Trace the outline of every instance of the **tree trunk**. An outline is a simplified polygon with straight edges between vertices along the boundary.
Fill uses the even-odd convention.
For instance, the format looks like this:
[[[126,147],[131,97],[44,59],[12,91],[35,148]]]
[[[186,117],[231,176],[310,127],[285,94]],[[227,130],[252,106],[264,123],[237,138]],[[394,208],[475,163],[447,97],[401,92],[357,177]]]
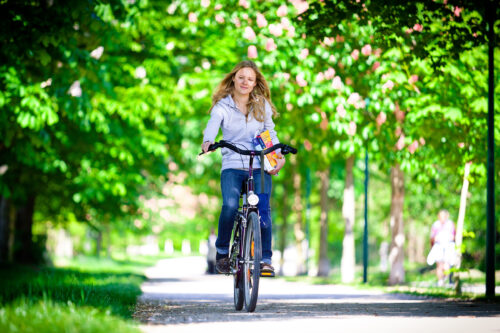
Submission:
[[[8,260],[9,246],[10,224],[10,215],[9,213],[11,204],[9,199],[5,198],[4,196],[0,196],[0,262],[5,262]]]
[[[101,253],[102,247],[102,232],[99,228],[97,231],[96,229],[97,234],[96,239],[96,257],[98,257],[99,258]]]
[[[404,194],[404,175],[400,168],[400,164],[396,164],[391,170],[391,192],[392,190],[391,201],[390,224],[392,234],[391,243],[389,256],[389,260],[391,269],[389,279],[389,284],[392,285],[400,284],[405,281],[404,260],[404,241],[405,243],[403,216]]]
[[[349,283],[354,281],[355,273],[355,246],[353,229],[355,217],[355,199],[353,179],[354,156],[350,156],[346,161],[346,173],[342,212],[343,217],[345,221],[345,230],[343,242],[343,247],[341,263],[341,279],[343,283]]]
[[[410,219],[407,223],[409,231],[407,234],[406,238],[408,241],[407,250],[408,262],[413,263],[416,261],[416,255],[417,247],[416,249],[417,239],[417,232],[416,227],[414,222]]]
[[[24,205],[17,207],[17,211],[15,223],[14,255],[14,259],[16,262],[29,263],[33,263],[35,260],[33,239],[32,238],[32,230],[35,201],[35,195],[30,195]]]
[[[13,262],[14,260],[14,246],[16,230],[15,231],[16,215],[16,210],[12,202],[12,200],[8,211],[9,217],[9,227],[8,242],[8,246],[7,261],[9,262]]]
[[[421,226],[419,226],[415,220],[408,220],[407,222],[408,230],[406,238],[408,241],[408,248],[406,252],[408,256],[408,262],[414,263],[418,263],[422,264],[426,262],[425,251],[425,247],[427,239],[427,232],[423,230]]]
[[[327,168],[326,170],[319,172],[319,176],[321,184],[321,188],[320,193],[321,196],[320,201],[321,210],[320,221],[320,248],[319,259],[318,276],[328,276],[329,274],[330,265],[328,255],[328,213],[329,207],[327,194],[329,186],[329,171]]]
[[[427,233],[422,232],[420,228],[420,231],[417,230],[416,241],[417,239],[416,250],[416,257],[415,259],[417,263],[424,264],[426,263],[425,248],[428,240],[427,239]]]
[[[456,268],[460,268],[461,264],[461,257],[462,253],[461,249],[463,234],[465,214],[469,182],[468,178],[470,171],[471,162],[467,162],[465,166],[464,171],[463,186],[462,186],[460,202],[459,213],[457,221],[455,241],[456,246],[457,250],[457,257]],[[457,294],[461,294],[461,283],[459,274],[455,274],[455,287]]]
[[[464,171],[463,186],[462,186],[460,202],[459,213],[457,221],[456,232],[456,237],[455,241],[457,249],[460,249],[462,242],[465,214],[467,198],[469,183],[468,177],[470,172],[470,168],[471,162],[467,162],[465,166]],[[458,251],[458,256],[457,267],[459,268],[461,264],[461,251]]]
[[[294,202],[293,207],[296,219],[294,225],[294,231],[296,251],[296,262],[297,266],[296,271],[297,275],[301,275],[306,272],[305,261],[305,257],[303,251],[303,243],[305,239],[305,234],[303,230],[304,221],[304,217],[303,213],[304,209],[302,202],[301,179],[301,175],[297,171],[293,178],[294,198]]]
[[[111,231],[110,224],[109,222],[105,224],[106,242],[106,254],[107,258],[111,258],[112,246]]]
[[[388,255],[389,243],[385,241],[384,241],[382,242],[381,242],[379,250],[380,260],[379,268],[381,272],[387,272],[388,268]]]
[[[282,206],[282,217],[283,219],[281,229],[281,234],[279,248],[281,254],[280,261],[280,266],[279,275],[284,275],[283,267],[284,265],[284,254],[286,246],[286,239],[288,228],[288,217],[290,209],[286,201],[286,196],[289,190],[289,183],[285,181],[283,185],[284,187],[284,191],[285,195],[283,199],[284,203]]]

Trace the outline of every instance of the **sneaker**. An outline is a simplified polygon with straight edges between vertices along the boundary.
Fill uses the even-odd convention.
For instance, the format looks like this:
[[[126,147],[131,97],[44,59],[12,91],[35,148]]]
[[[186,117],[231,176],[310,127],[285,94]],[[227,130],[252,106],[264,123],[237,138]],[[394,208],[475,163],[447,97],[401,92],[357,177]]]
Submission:
[[[230,272],[230,266],[229,257],[225,257],[216,261],[216,269],[218,273],[223,274],[229,274]]]
[[[275,275],[274,267],[270,264],[266,263],[261,263],[261,276],[268,277],[274,277]]]

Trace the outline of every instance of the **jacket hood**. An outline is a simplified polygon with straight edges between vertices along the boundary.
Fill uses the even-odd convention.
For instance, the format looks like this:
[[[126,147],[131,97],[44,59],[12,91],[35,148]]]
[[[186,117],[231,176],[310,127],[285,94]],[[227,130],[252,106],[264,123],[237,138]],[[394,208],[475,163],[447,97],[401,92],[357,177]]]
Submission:
[[[227,106],[236,110],[237,110],[237,107],[231,95],[229,93],[226,97],[222,98],[219,102],[220,103],[223,105]]]

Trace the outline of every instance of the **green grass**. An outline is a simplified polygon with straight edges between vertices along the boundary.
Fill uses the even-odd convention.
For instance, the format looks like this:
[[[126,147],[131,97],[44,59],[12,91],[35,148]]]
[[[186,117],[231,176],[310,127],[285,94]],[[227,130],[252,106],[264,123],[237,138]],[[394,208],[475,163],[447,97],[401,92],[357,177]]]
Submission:
[[[84,306],[78,306],[70,302],[66,303],[59,303],[49,300],[41,300],[36,303],[31,300],[21,299],[0,309],[0,332],[22,332],[26,333],[59,332],[99,332],[140,332],[134,323],[114,316],[108,311],[102,311],[96,308]]]
[[[389,272],[380,272],[377,267],[369,267],[368,272],[368,279],[367,283],[362,283],[362,272],[361,267],[357,268],[356,276],[354,282],[346,284],[360,289],[373,289],[382,290],[388,293],[402,293],[423,296],[445,298],[480,300],[484,295],[463,292],[459,296],[453,287],[440,287],[436,286],[437,279],[435,274],[435,270],[427,266],[413,264],[405,266],[406,283],[398,286],[388,286]],[[329,277],[302,276],[288,277],[282,277],[287,281],[295,281],[321,285],[328,284],[342,284],[339,269],[334,269]],[[484,273],[477,270],[472,270],[467,273],[462,273],[462,285],[485,285],[485,277]],[[496,286],[500,285],[500,279],[496,278]],[[499,271],[497,271],[497,276],[499,275]]]
[[[11,265],[0,267],[0,332],[104,332],[116,331],[121,332],[139,331],[131,318],[137,297],[141,293],[140,286],[145,279],[142,273],[146,267],[153,265],[159,259],[155,257],[143,257],[132,260],[124,257],[117,259],[102,259],[82,257],[63,263],[62,267],[56,267]],[[57,266],[62,264],[56,260]]]

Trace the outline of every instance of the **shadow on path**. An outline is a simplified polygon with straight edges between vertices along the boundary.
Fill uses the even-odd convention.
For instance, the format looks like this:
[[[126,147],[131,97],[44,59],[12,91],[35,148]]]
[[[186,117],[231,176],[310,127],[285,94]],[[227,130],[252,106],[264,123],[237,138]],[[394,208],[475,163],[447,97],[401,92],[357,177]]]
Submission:
[[[435,317],[463,318],[486,317],[500,317],[500,305],[494,304],[460,301],[432,300],[389,300],[379,301],[366,299],[366,295],[330,295],[326,299],[320,295],[306,295],[290,296],[285,298],[274,295],[260,299],[255,313],[248,313],[234,310],[232,300],[229,296],[223,302],[219,295],[205,294],[189,297],[182,295],[170,294],[166,300],[150,300],[140,304],[136,313],[136,319],[149,324],[166,324],[208,322],[247,321],[252,321],[257,318],[261,320],[287,320],[305,318],[324,318],[361,316],[430,318]],[[177,296],[181,296],[183,301],[178,301]],[[341,301],[348,298],[352,301],[346,302]]]
[[[359,290],[350,286],[334,285],[310,285],[302,283],[289,282],[279,279],[266,279],[262,281],[256,313],[248,313],[234,310],[232,290],[232,279],[222,276],[213,276],[203,275],[203,270],[197,273],[194,269],[201,265],[194,259],[190,259],[192,264],[180,272],[186,272],[190,267],[193,271],[180,277],[171,267],[176,267],[183,262],[165,262],[161,269],[151,273],[150,278],[142,287],[143,294],[139,300],[134,316],[136,320],[148,325],[164,325],[196,323],[252,322],[263,320],[267,322],[282,322],[297,319],[318,319],[327,318],[334,319],[381,318],[395,318],[399,319],[412,318],[433,318],[439,320],[447,318],[451,321],[458,318],[487,318],[500,321],[500,304],[491,303],[437,299],[401,294],[388,294],[375,290]]]

